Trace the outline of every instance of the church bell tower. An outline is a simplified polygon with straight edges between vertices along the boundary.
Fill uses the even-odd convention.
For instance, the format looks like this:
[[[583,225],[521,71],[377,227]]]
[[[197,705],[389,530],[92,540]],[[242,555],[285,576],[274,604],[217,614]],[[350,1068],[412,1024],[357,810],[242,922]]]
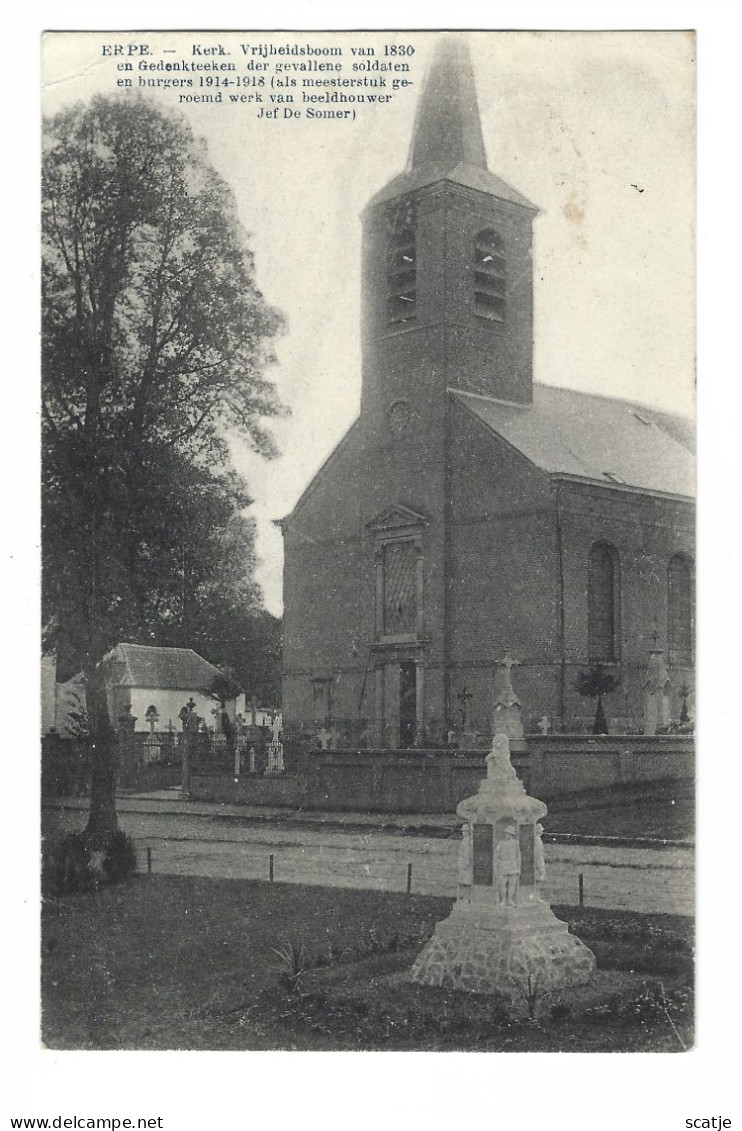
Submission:
[[[488,170],[471,61],[466,44],[459,36],[439,40],[418,105],[407,168],[372,198],[364,213],[363,272],[363,371],[362,414],[380,424],[410,414],[427,427],[429,414],[442,406],[449,387],[523,405],[532,401],[532,222],[537,210],[528,200]]]

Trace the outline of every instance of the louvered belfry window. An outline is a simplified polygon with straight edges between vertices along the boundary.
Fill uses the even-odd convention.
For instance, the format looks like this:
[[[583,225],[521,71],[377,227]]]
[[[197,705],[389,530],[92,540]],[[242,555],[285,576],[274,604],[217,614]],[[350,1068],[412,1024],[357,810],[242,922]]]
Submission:
[[[403,324],[413,320],[416,316],[417,294],[416,209],[413,201],[402,202],[391,218],[389,224],[389,238],[387,258],[387,309],[389,322],[393,324]]]
[[[670,561],[668,567],[668,637],[670,661],[675,664],[689,666],[693,665],[693,572],[690,560],[682,555],[675,555]]]
[[[383,635],[392,636],[413,634],[416,630],[417,620],[417,564],[418,550],[416,544],[410,540],[386,543],[383,548]]]
[[[588,658],[593,662],[614,661],[618,658],[617,636],[618,622],[618,558],[614,548],[605,543],[596,543],[591,547],[588,565]]]
[[[474,259],[474,294],[476,315],[494,322],[505,322],[506,267],[504,243],[501,237],[496,231],[489,229],[478,233],[475,240]]]

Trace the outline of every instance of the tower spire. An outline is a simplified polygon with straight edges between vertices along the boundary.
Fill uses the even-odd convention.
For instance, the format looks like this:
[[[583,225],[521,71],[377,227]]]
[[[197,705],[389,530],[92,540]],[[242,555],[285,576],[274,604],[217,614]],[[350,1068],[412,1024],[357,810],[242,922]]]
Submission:
[[[369,207],[384,203],[394,197],[423,188],[438,181],[446,180],[528,208],[533,214],[538,211],[523,195],[488,169],[471,58],[465,37],[458,33],[442,37],[437,43],[418,103],[406,169],[384,186],[369,202]]]
[[[463,37],[447,36],[438,41],[418,105],[408,161],[408,170],[428,170],[442,177],[460,164],[486,169],[487,163],[481,126],[473,71],[468,47]]]

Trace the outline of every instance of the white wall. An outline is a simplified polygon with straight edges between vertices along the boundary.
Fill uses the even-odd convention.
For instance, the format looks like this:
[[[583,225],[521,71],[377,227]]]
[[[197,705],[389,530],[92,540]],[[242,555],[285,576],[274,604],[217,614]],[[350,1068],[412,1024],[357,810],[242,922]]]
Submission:
[[[164,731],[171,719],[178,732],[182,729],[178,713],[191,697],[196,703],[195,712],[205,720],[207,727],[218,727],[218,719],[221,709],[218,701],[200,692],[188,690],[131,689],[131,703],[132,713],[137,719],[136,730],[141,732],[149,728],[145,716],[148,706],[154,705],[159,713],[159,719],[156,725],[157,731]],[[228,714],[234,716],[234,701],[227,703]],[[216,709],[217,715],[212,714]]]

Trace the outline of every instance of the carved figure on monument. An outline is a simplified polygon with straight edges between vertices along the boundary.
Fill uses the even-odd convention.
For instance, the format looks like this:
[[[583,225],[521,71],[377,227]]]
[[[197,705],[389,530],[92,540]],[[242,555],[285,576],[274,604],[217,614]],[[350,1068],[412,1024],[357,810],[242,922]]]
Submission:
[[[517,837],[517,826],[511,822],[502,827],[500,836],[495,845],[493,860],[497,884],[497,895],[498,903],[510,906],[516,906],[518,902],[518,894],[521,865],[521,855]]]
[[[458,864],[458,900],[466,902],[471,902],[471,896],[473,861],[472,844],[472,826],[466,821],[462,827],[462,837],[459,845]]]
[[[537,823],[535,827],[534,850],[534,883],[539,893],[539,898],[544,898],[541,889],[541,885],[545,882],[546,876],[545,854],[542,837],[543,837],[544,828],[542,824]]]

